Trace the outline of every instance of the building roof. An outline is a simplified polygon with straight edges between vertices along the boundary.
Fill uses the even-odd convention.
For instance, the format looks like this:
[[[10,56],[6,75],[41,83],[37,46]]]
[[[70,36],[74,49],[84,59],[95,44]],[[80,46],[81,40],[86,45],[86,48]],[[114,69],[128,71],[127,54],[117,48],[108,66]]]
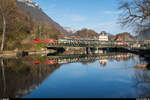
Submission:
[[[103,31],[98,35],[101,35],[106,36],[108,34],[104,31]]]
[[[115,39],[115,41],[122,41],[122,38],[119,36],[118,35]]]

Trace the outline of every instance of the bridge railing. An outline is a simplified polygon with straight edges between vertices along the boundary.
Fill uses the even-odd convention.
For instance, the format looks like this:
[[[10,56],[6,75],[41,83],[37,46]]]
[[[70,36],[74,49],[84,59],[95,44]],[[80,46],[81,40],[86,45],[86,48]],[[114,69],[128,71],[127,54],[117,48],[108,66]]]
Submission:
[[[55,41],[57,42],[56,43],[50,42],[48,43],[47,47],[66,47],[64,46],[71,47],[96,47],[100,48],[103,47],[101,48],[108,47],[118,47],[133,48],[150,48],[150,41],[125,41],[119,42],[111,41],[107,41],[91,40],[87,40],[71,39],[59,39]]]

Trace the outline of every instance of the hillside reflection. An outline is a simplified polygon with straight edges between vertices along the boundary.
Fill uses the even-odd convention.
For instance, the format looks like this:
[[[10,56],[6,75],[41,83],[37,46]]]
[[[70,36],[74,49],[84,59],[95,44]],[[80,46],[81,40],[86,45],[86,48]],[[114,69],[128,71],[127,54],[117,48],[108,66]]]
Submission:
[[[126,61],[134,57],[138,57],[136,55],[123,53],[122,54],[118,53],[105,53],[107,54],[103,54],[83,55],[63,55],[43,56],[30,56],[15,58],[0,59],[0,97],[12,97],[10,98],[22,97],[30,93],[34,90],[49,76],[55,71],[63,64],[74,63],[79,62],[83,64],[94,63],[92,62],[98,61],[102,67],[106,65],[109,61],[111,62],[116,61],[120,62],[121,61]],[[146,76],[145,73],[143,77],[139,74],[137,75],[136,76],[137,81],[139,78],[143,82],[147,81],[145,79]],[[148,93],[150,92],[149,90],[145,90],[145,91],[149,91]],[[150,82],[150,78],[146,78],[149,79]]]
[[[1,59],[0,74],[0,97],[10,97],[12,98],[21,97],[31,92],[35,89],[42,83],[44,79],[61,66],[59,65],[45,65],[47,64],[39,65],[35,65],[30,62],[36,58],[32,57],[23,57],[25,58],[11,59]]]

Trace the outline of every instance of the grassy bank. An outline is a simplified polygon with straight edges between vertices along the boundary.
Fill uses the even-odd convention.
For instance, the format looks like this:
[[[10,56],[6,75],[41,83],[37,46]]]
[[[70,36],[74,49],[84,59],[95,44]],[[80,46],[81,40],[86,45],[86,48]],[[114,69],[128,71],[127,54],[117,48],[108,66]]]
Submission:
[[[44,49],[42,50],[23,50],[9,51],[0,51],[0,57],[9,57],[20,56],[29,55],[42,54],[52,53],[56,51],[54,50],[50,50]]]

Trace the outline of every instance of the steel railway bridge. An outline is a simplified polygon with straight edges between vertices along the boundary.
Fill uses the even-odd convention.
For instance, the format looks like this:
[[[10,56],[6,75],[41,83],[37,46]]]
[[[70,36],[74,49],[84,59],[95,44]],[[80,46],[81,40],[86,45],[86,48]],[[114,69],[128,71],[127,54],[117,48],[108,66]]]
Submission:
[[[118,42],[114,41],[106,41],[92,40],[76,39],[56,39],[58,40],[53,39],[49,39],[48,41],[47,48],[56,48],[60,47],[58,48],[63,47],[61,48],[66,47],[85,47],[87,52],[90,52],[90,49],[95,49],[95,50],[107,48],[122,48],[130,50],[142,49],[146,49],[150,48],[150,41],[116,41]]]
[[[150,41],[116,41],[118,42],[114,41],[107,41],[91,40],[75,39],[56,39],[58,40],[54,39],[51,39],[47,40],[48,44],[47,47],[88,47],[95,48],[95,47],[99,48],[103,48],[116,47],[127,47],[127,48],[131,47],[136,48],[149,48],[150,46]]]
[[[146,49],[150,48],[150,41],[103,41],[88,39],[50,39],[42,41],[46,43],[46,47],[49,49],[54,49],[68,47],[84,47],[86,48],[86,52],[88,53],[92,50],[90,49],[96,50],[100,49],[119,48],[123,48],[125,49],[132,50]],[[39,42],[41,42],[40,40]]]

